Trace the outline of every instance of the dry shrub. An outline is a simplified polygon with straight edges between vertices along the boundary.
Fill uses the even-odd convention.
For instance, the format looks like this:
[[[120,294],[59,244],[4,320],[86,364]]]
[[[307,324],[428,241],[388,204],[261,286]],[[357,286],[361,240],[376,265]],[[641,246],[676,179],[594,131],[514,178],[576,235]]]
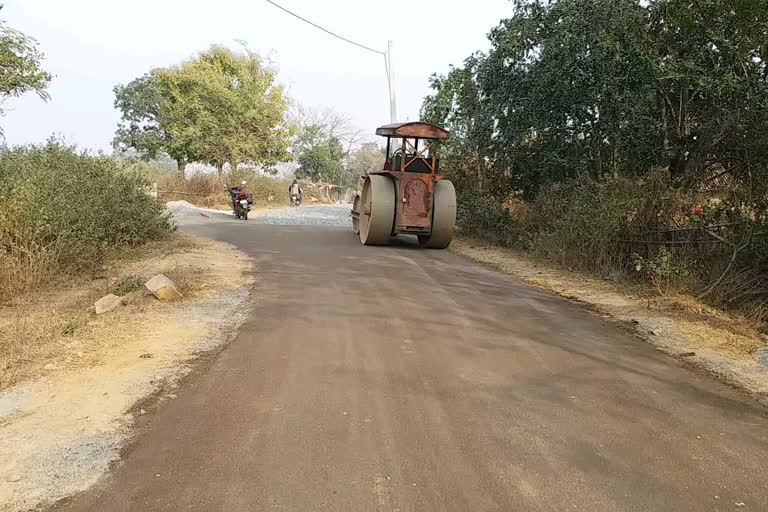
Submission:
[[[239,169],[234,172],[221,176],[202,172],[193,174],[184,178],[177,174],[167,174],[158,180],[159,197],[163,201],[184,200],[201,207],[226,209],[230,207],[230,199],[227,190],[227,185],[235,186],[243,181],[247,181],[247,191],[253,194],[255,204],[261,206],[283,204],[287,204],[287,192],[289,181],[264,175],[253,169]]]
[[[510,219],[514,222],[524,222],[527,220],[530,210],[530,206],[523,199],[516,197],[507,197],[502,204],[502,206],[509,214]]]
[[[90,155],[52,140],[43,146],[21,147],[0,152],[0,236],[0,300],[6,300],[14,296],[34,289],[58,275],[86,271],[100,265],[108,252],[116,248],[138,245],[167,236],[169,229],[169,222],[163,211],[163,206],[147,195],[148,181],[123,163],[108,157]]]
[[[197,173],[185,178],[177,174],[165,176],[158,184],[158,191],[160,199],[164,202],[178,200],[184,200],[201,207],[212,208],[227,208],[229,204],[224,181],[215,175]]]
[[[5,247],[5,251],[0,253],[0,298],[8,298],[29,292],[54,278],[58,267],[57,255],[54,248],[42,246],[33,240],[15,240]]]

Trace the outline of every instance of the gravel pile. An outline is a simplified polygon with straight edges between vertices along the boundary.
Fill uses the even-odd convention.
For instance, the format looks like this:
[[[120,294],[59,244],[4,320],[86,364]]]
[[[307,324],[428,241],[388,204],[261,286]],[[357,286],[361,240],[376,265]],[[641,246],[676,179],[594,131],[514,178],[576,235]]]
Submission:
[[[347,204],[339,205],[322,205],[302,206],[295,208],[287,208],[268,211],[261,215],[253,217],[253,221],[258,223],[282,225],[311,225],[326,226],[351,227],[351,219],[350,217],[351,205]]]

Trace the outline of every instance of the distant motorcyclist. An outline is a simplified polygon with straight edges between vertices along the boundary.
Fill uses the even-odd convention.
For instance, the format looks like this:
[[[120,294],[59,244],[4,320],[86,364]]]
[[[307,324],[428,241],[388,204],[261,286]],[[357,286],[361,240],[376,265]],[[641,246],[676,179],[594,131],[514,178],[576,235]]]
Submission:
[[[294,196],[298,198],[297,202],[301,202],[303,194],[303,191],[297,179],[294,179],[292,183],[289,187],[289,199],[293,203]]]

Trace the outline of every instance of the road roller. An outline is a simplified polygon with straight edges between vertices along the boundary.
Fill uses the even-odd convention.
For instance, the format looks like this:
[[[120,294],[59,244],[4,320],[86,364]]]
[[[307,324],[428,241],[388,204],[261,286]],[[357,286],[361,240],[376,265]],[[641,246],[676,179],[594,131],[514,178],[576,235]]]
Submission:
[[[376,129],[376,134],[387,139],[385,161],[382,169],[370,172],[362,178],[361,190],[355,197],[351,214],[354,231],[363,245],[389,245],[394,237],[401,234],[416,235],[420,246],[425,248],[444,249],[450,245],[454,232],[456,216],[456,196],[453,184],[439,173],[438,142],[450,138],[450,133],[440,127],[425,122],[409,122],[385,125]]]

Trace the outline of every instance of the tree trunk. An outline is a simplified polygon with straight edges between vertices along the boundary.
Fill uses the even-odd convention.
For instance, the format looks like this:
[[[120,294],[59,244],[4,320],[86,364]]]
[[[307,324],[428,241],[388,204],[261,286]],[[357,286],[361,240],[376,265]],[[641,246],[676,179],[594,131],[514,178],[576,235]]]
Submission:
[[[178,174],[181,179],[185,179],[185,172],[186,162],[183,160],[177,160],[177,170]]]
[[[221,177],[223,173],[223,169],[224,163],[222,162],[217,162],[216,164],[217,170],[217,174],[220,178]]]

